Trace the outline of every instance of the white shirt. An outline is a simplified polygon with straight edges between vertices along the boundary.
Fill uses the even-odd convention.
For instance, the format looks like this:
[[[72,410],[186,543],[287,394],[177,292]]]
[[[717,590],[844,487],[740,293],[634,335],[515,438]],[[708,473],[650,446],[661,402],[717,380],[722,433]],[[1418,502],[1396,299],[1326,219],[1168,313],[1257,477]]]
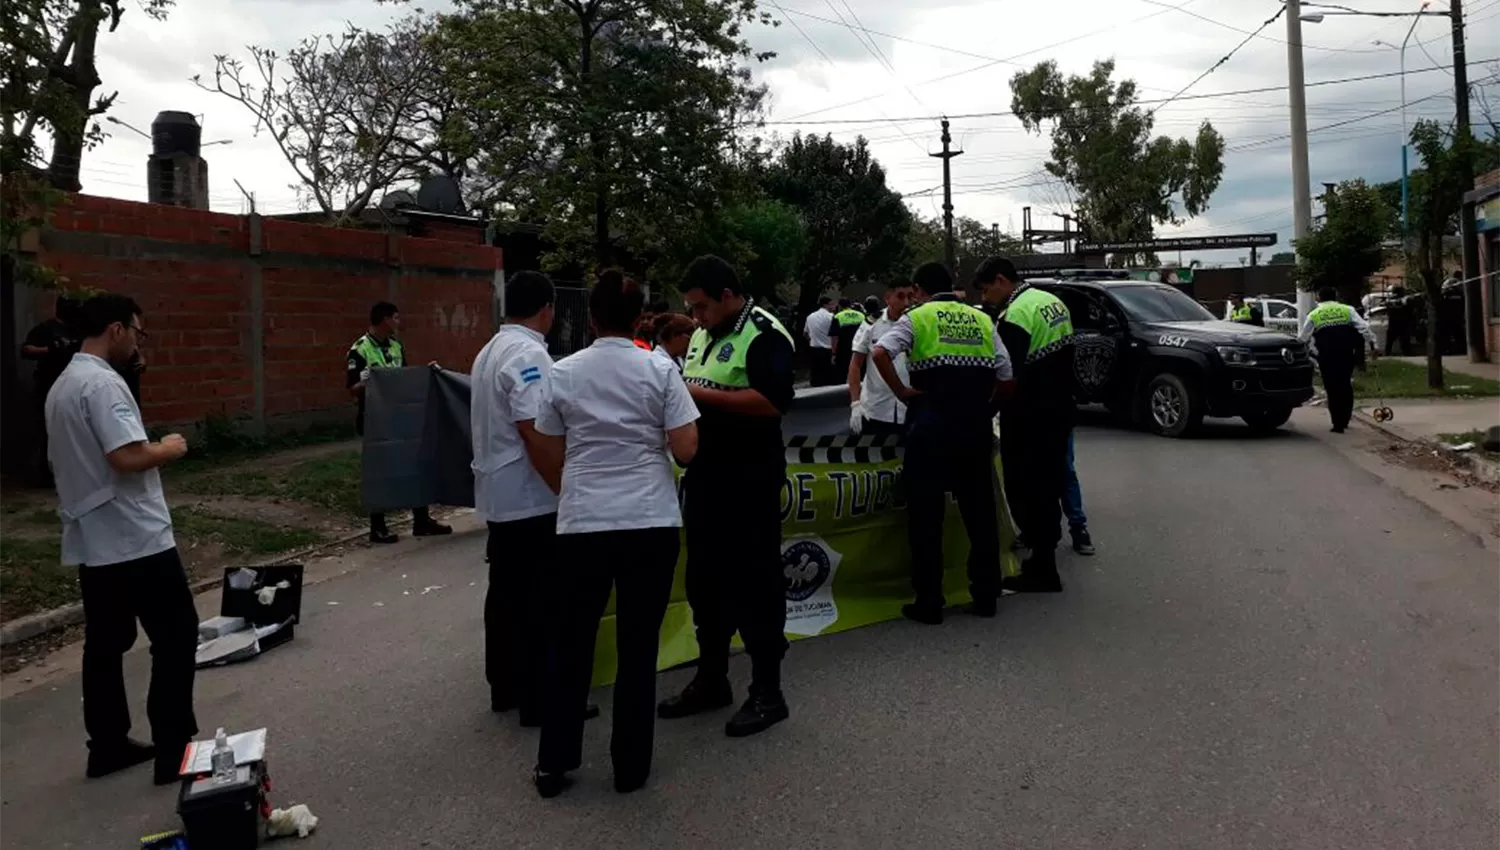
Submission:
[[[911,349],[914,337],[909,313],[904,313],[896,322],[875,341],[875,345],[887,351],[893,358],[908,353]],[[997,324],[992,334],[992,341],[995,352],[995,374],[997,379],[1003,381],[1015,380],[1011,356],[1000,337]]]
[[[668,363],[672,364],[674,368],[680,375],[683,369],[683,363],[678,359],[672,356],[664,347],[658,346],[652,350],[652,355],[663,360]]]
[[[814,348],[831,349],[832,345],[830,334],[831,326],[834,316],[825,309],[819,308],[806,318],[805,327],[810,346]]]
[[[49,457],[58,492],[62,525],[61,551],[63,564],[99,567],[139,559],[169,550],[175,546],[172,524],[157,468],[127,474],[115,471],[105,456],[119,448],[148,439],[138,407],[123,378],[104,359],[77,352],[50,390],[44,403]]]
[[[862,416],[868,419],[897,424],[905,422],[906,406],[896,397],[872,363],[867,362],[861,385],[860,402]],[[852,347],[855,354],[868,356],[875,341],[879,340],[895,323],[888,310],[881,313],[874,323],[865,323],[856,333]],[[893,357],[893,365],[903,384],[910,385],[906,353],[895,353]]]
[[[558,500],[532,465],[515,423],[537,419],[542,400],[544,382],[553,365],[543,335],[523,326],[510,324],[502,326],[476,357],[471,372],[471,426],[476,513],[487,522],[509,522],[556,512]]]
[[[607,337],[556,363],[548,379],[546,398],[535,424],[542,434],[564,437],[566,444],[557,527],[559,535],[639,528],[678,527],[682,524],[666,432],[694,422],[700,416],[682,378],[668,360],[635,347],[630,340]]]

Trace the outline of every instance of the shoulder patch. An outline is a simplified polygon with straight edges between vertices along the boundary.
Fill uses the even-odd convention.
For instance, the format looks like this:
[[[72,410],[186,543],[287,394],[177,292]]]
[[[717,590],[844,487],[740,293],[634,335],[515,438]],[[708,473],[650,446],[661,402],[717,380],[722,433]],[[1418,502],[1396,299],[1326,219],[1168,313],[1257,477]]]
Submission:
[[[519,378],[523,384],[530,384],[541,380],[542,375],[539,367],[533,365],[521,369],[519,373]]]

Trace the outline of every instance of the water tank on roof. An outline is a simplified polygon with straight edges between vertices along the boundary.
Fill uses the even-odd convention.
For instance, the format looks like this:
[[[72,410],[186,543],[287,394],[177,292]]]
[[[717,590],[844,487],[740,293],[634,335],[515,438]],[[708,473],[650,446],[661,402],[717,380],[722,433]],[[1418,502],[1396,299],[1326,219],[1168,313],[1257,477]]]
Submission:
[[[185,154],[189,156],[198,156],[200,152],[201,136],[201,127],[193,114],[181,111],[162,111],[156,116],[151,125],[154,156],[169,156],[177,154]]]

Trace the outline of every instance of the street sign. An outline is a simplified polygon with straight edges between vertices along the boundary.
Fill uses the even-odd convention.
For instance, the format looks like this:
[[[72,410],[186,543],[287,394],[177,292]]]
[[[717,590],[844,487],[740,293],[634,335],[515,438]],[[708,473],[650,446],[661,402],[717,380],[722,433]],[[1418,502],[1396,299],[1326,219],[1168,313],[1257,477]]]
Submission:
[[[1076,253],[1083,254],[1144,253],[1231,248],[1268,247],[1277,244],[1278,238],[1276,233],[1259,233],[1216,236],[1175,238],[1097,243],[1081,242],[1076,245]]]

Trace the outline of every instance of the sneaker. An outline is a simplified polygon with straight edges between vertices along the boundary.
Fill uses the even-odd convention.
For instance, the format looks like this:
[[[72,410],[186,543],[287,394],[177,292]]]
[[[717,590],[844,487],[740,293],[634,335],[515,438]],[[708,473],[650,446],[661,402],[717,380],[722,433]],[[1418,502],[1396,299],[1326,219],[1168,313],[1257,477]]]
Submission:
[[[917,603],[910,603],[902,606],[901,613],[906,619],[926,625],[942,625],[944,618],[943,610],[939,607]]]
[[[733,690],[725,677],[707,681],[695,677],[678,696],[670,697],[659,704],[657,714],[661,719],[679,719],[733,705]]]
[[[555,798],[574,784],[574,779],[565,772],[555,773],[545,773],[538,768],[533,771],[533,783],[542,798],[546,799]]]
[[[452,534],[452,527],[435,521],[430,521],[413,525],[413,537],[443,536]]]
[[[371,529],[369,539],[372,544],[393,544],[399,539],[397,535],[385,528]]]
[[[1095,548],[1090,535],[1086,528],[1080,528],[1071,531],[1072,547],[1076,553],[1085,556],[1093,556],[1096,552]]]
[[[725,729],[726,735],[730,737],[747,737],[765,730],[789,717],[789,709],[780,691],[770,694],[754,694],[748,699],[726,724]]]
[[[90,742],[86,773],[87,778],[100,778],[151,760],[156,755],[156,748],[152,745],[125,737],[118,743],[100,746]],[[173,767],[175,772],[180,762],[174,760]]]

